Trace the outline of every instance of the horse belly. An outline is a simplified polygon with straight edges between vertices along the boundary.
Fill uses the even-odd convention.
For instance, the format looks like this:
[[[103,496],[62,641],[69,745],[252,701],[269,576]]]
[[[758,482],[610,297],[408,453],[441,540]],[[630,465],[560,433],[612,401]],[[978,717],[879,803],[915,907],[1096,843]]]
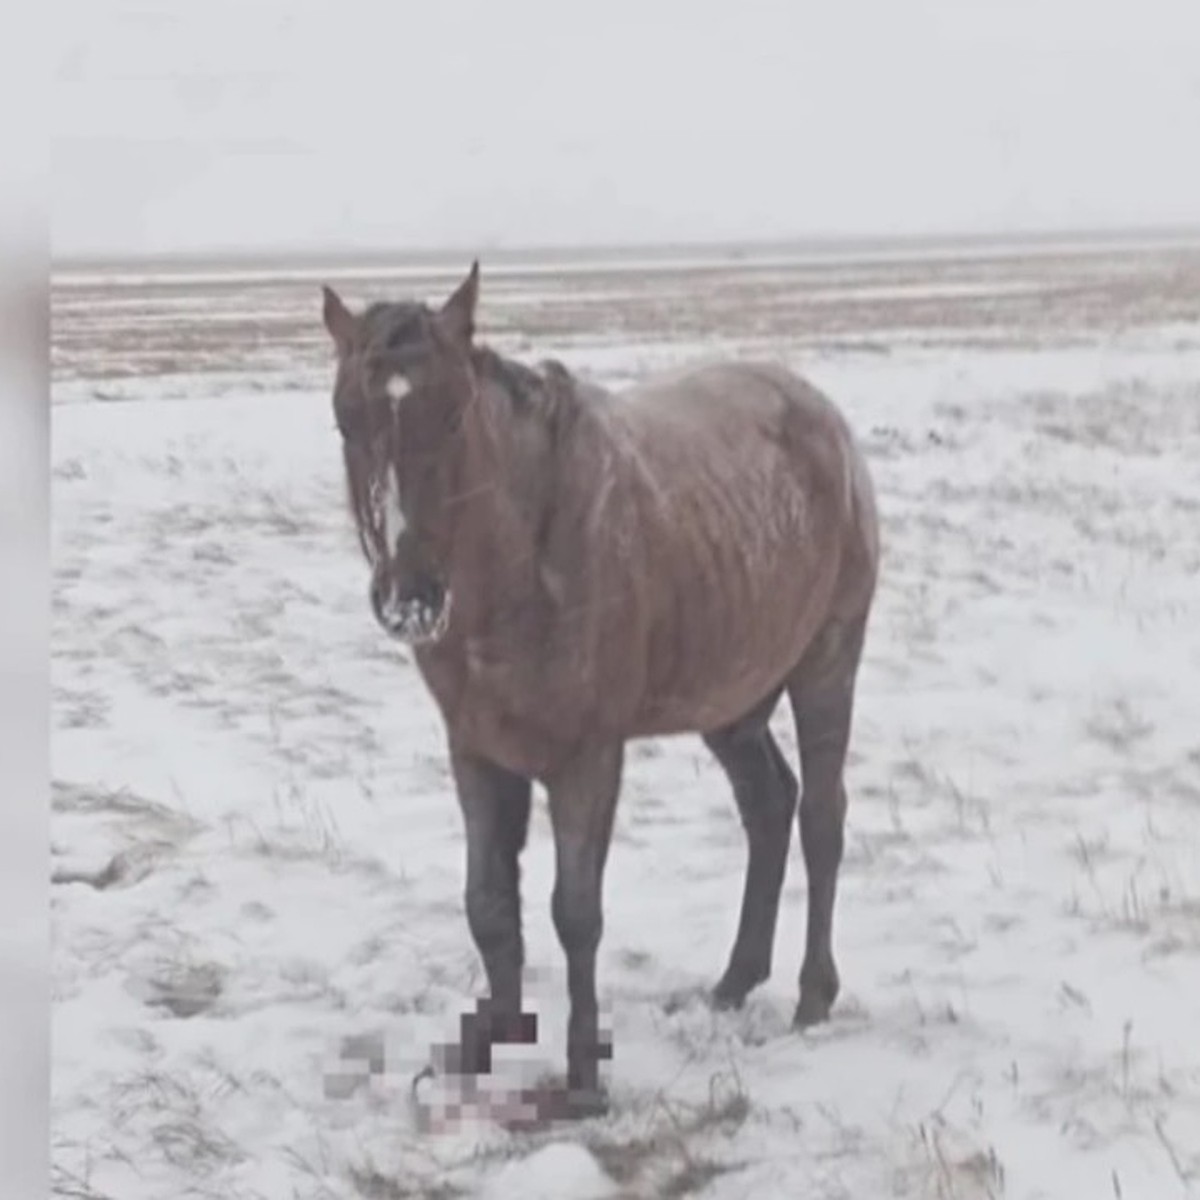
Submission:
[[[736,722],[786,681],[825,620],[835,574],[830,559],[805,555],[794,543],[781,550],[775,569],[740,580],[740,587],[727,579],[711,580],[691,595],[677,595],[670,619],[661,625],[647,683],[648,689],[638,733],[645,736],[712,730]]]

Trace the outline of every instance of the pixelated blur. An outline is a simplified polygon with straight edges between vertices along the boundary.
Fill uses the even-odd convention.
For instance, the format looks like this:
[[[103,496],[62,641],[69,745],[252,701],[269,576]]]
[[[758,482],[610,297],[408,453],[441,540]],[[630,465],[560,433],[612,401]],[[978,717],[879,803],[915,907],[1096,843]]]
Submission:
[[[414,1128],[426,1134],[453,1133],[471,1125],[497,1124],[513,1132],[530,1132],[607,1111],[607,1096],[573,1089],[552,1072],[549,1055],[537,1053],[539,1028],[538,1015],[532,1011],[502,1018],[488,1012],[487,1001],[479,1001],[459,1019],[460,1035],[457,1041],[431,1044],[424,1065],[403,1079],[410,1056],[389,1051],[383,1034],[375,1031],[342,1038],[338,1051],[324,1072],[324,1094],[327,1100],[347,1100],[365,1089],[378,1088],[382,1095],[394,1095],[406,1087]],[[612,1037],[608,1021],[601,1020],[598,1056],[602,1062],[612,1059]]]

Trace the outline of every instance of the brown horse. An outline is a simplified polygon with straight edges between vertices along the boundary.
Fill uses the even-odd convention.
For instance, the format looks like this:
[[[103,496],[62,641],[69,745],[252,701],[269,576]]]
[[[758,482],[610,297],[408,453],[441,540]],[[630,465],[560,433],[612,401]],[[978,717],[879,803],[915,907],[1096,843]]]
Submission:
[[[372,577],[369,599],[387,633],[408,643],[443,718],[466,833],[466,908],[469,927],[486,969],[490,995],[464,1023],[454,1065],[467,1073],[490,1070],[492,1045],[535,1037],[532,1019],[523,1015],[519,858],[526,839],[532,780],[546,786],[557,859],[551,914],[569,966],[568,1088],[555,1092],[554,1113],[581,1115],[604,1108],[597,1061],[610,1053],[598,1030],[595,965],[602,926],[602,882],[627,740],[699,732],[729,778],[748,840],[748,862],[739,925],[727,968],[712,993],[715,1004],[735,1008],[769,973],[798,785],[767,724],[784,691],[795,716],[803,782],[798,828],[808,876],[808,924],[795,1025],[824,1021],[839,989],[830,935],[846,805],[843,777],[857,672],[877,577],[880,541],[872,482],[845,420],[821,393],[779,366],[714,365],[651,380],[618,397],[579,381],[556,362],[532,371],[474,342],[478,263],[440,310],[415,303],[375,304],[356,316],[326,287],[323,318],[339,354],[333,406],[341,433],[350,502]]]

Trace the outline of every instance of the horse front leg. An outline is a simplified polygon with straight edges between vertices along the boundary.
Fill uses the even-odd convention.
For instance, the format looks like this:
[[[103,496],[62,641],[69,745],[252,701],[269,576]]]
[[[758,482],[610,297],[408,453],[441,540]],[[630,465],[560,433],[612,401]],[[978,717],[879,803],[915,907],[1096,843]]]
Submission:
[[[524,954],[521,920],[519,856],[525,845],[529,823],[531,782],[485,760],[451,748],[451,763],[465,824],[467,853],[465,903],[469,928],[483,962],[490,995],[462,1018],[461,1043],[453,1066],[463,1073],[482,1074],[491,1072],[493,1044],[536,1042],[535,1019],[522,1013],[522,974]]]
[[[603,1112],[608,1105],[599,1079],[599,1061],[611,1057],[611,1045],[600,1034],[596,982],[596,958],[603,927],[602,885],[622,771],[623,748],[621,744],[586,748],[548,782],[549,807],[556,852],[556,878],[552,898],[552,917],[567,960],[570,1011],[567,1042],[567,1088],[549,1115],[579,1118]]]

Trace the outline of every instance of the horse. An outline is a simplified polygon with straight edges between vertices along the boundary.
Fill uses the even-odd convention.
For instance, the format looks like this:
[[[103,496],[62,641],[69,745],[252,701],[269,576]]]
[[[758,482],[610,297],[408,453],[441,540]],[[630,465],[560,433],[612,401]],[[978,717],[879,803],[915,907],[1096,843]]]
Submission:
[[[698,734],[728,778],[749,846],[739,922],[726,968],[710,994],[717,1008],[737,1008],[768,977],[795,810],[808,884],[807,928],[794,1027],[825,1021],[840,990],[831,930],[847,803],[843,777],[859,667],[878,575],[880,535],[873,481],[846,419],[825,395],[783,366],[764,362],[713,362],[652,377],[619,394],[584,381],[554,360],[531,367],[501,355],[476,338],[479,260],[444,303],[378,302],[354,313],[331,287],[323,287],[323,321],[337,352],[332,404],[341,442],[349,506],[370,574],[369,604],[381,629],[407,646],[441,718],[466,840],[465,916],[489,985],[448,1060],[465,1074],[488,1072],[494,1045],[536,1040],[536,1024],[522,1009],[523,942],[519,860],[526,842],[533,783],[545,788],[556,856],[551,915],[566,960],[569,1001],[565,1080],[543,1096],[545,1110],[565,1120],[604,1112],[609,1104],[598,1066],[612,1051],[597,1022],[596,961],[603,925],[602,886],[628,742],[653,737]],[[785,692],[793,709],[803,789],[768,724]]]

